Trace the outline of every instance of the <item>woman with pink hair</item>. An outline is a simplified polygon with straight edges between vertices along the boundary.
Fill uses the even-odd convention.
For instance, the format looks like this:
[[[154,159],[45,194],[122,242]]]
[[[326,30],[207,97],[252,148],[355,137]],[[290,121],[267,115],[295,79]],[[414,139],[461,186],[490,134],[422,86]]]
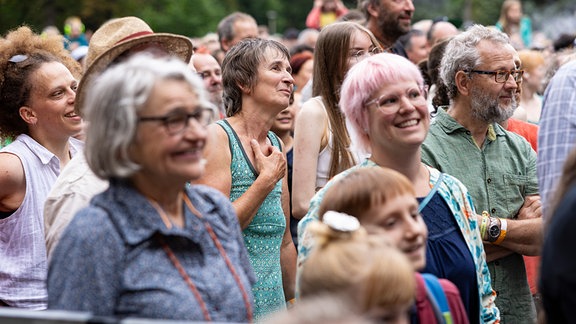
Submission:
[[[428,228],[429,234],[426,249],[426,263],[420,270],[452,281],[458,288],[471,323],[493,323],[499,321],[499,312],[494,303],[496,294],[491,287],[491,281],[473,204],[466,188],[459,180],[421,163],[421,146],[428,134],[430,122],[423,79],[416,65],[398,55],[384,53],[369,57],[353,66],[348,72],[342,85],[339,105],[349,124],[350,136],[354,144],[371,156],[359,165],[339,174],[313,197],[309,211],[299,224],[299,267],[303,264],[313,246],[306,228],[310,221],[318,218],[319,207],[327,188],[341,177],[358,168],[379,167],[394,169],[408,178],[413,185],[420,204],[418,211],[422,216]],[[385,223],[377,225],[384,227],[393,225]]]

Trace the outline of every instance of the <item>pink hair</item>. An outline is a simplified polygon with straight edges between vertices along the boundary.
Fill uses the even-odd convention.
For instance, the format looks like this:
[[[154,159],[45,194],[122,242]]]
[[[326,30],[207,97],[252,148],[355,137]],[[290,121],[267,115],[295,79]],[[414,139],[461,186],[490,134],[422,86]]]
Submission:
[[[387,85],[403,81],[415,81],[423,90],[424,86],[424,80],[417,66],[404,57],[395,54],[383,53],[369,57],[353,66],[346,75],[341,88],[340,108],[345,115],[349,125],[349,130],[351,137],[362,150],[370,153],[370,140],[368,136],[368,111],[365,107],[365,103],[370,100],[375,93]]]

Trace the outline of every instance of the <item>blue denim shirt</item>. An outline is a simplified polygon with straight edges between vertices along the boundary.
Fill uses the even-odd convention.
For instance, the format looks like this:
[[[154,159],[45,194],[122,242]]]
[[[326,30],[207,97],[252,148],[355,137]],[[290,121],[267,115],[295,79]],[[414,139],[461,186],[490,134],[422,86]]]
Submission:
[[[198,301],[154,236],[157,232],[170,247],[198,289],[213,321],[232,322],[247,322],[247,314],[241,290],[208,233],[203,222],[184,205],[185,215],[185,227],[167,229],[157,212],[150,203],[127,182],[113,179],[109,189],[93,198],[89,206],[76,214],[56,248],[50,263],[48,277],[48,309],[87,311],[99,316],[154,318],[203,321],[204,317]],[[219,239],[242,283],[253,307],[251,288],[255,280],[248,258],[237,217],[229,200],[216,190],[203,186],[195,185],[185,191],[193,204],[211,226]]]

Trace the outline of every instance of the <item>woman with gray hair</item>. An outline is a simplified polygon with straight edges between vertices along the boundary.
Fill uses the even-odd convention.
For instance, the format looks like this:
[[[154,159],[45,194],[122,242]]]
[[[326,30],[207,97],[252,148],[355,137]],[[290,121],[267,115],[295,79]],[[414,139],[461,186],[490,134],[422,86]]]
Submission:
[[[49,308],[92,312],[96,316],[155,318],[202,321],[243,322],[252,320],[252,283],[255,282],[234,210],[228,199],[214,189],[198,185],[190,186],[186,182],[199,178],[204,172],[203,150],[207,139],[205,112],[209,109],[201,80],[177,58],[155,59],[140,53],[127,61],[110,68],[95,82],[86,99],[87,118],[91,121],[87,131],[86,155],[89,166],[97,176],[110,182],[110,188],[93,198],[89,206],[76,214],[53,253],[48,274]]]

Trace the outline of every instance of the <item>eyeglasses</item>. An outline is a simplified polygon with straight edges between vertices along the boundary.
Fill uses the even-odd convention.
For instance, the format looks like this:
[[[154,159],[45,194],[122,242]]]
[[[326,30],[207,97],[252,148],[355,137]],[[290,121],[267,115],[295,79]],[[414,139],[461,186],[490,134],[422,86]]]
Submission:
[[[163,116],[149,116],[139,117],[138,120],[140,122],[144,122],[157,121],[161,122],[166,129],[169,135],[175,135],[180,133],[184,131],[187,127],[191,118],[201,125],[206,126],[212,122],[214,118],[214,114],[212,109],[208,107],[202,107],[197,109],[192,113],[187,113],[181,112],[177,113],[173,113]]]
[[[19,63],[24,61],[28,59],[28,55],[18,54],[13,56],[8,60],[8,62],[15,63]]]
[[[379,47],[375,47],[367,51],[365,50],[355,50],[350,53],[350,58],[353,59],[358,62],[359,61],[367,56],[370,56],[381,53],[384,51]]]
[[[495,82],[500,83],[506,83],[510,76],[511,74],[515,82],[521,82],[524,73],[524,70],[503,70],[493,71],[471,70],[465,71],[469,73],[474,73],[488,75],[494,75],[495,81]]]
[[[369,101],[365,103],[365,106],[369,106],[373,104],[376,104],[379,110],[383,113],[387,114],[391,114],[395,113],[400,110],[401,104],[400,102],[402,97],[407,97],[410,102],[415,106],[419,106],[426,105],[427,86],[425,86],[421,89],[412,89],[407,92],[407,94],[399,96],[395,94],[385,94],[379,97]]]

